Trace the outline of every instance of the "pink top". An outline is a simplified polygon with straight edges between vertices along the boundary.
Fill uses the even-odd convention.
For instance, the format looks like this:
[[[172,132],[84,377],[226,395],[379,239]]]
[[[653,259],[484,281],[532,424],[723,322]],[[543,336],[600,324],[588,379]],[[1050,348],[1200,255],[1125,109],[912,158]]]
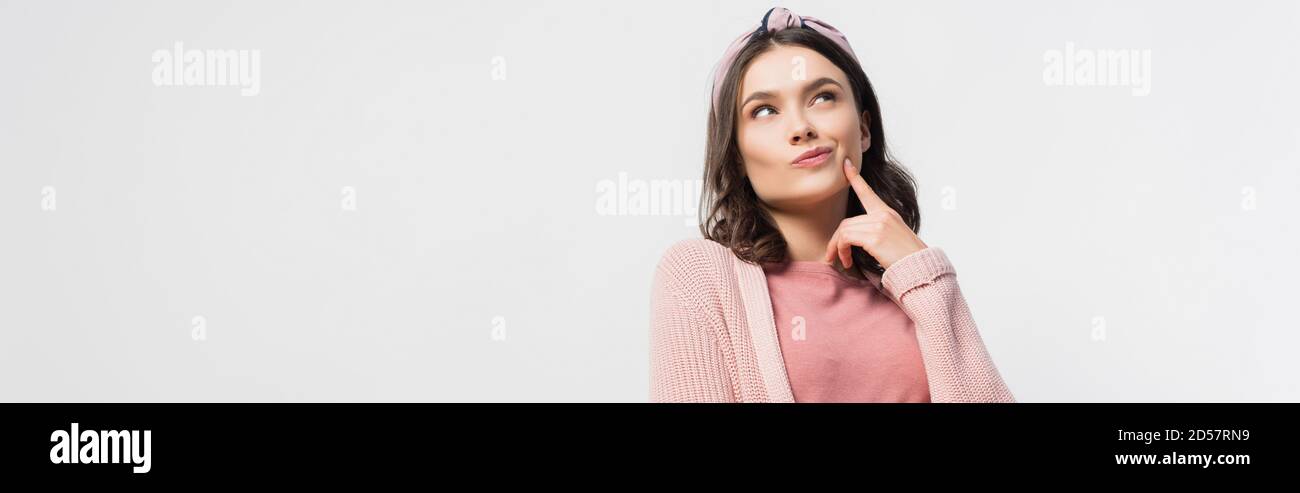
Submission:
[[[794,388],[817,380],[806,375],[827,375],[813,366],[813,371],[798,371],[809,359],[804,351],[789,351],[793,369],[788,373],[779,333],[774,310],[779,310],[787,330],[794,315],[773,304],[763,267],[740,260],[726,246],[700,237],[677,242],[667,249],[654,271],[650,297],[649,350],[649,397],[652,402],[795,402]],[[871,276],[873,283],[912,320],[931,402],[1016,402],[981,338],[957,281],[956,271],[941,248],[929,247],[896,261],[880,276]],[[896,361],[907,360],[908,349],[861,353],[833,348],[840,357],[847,354],[868,370],[849,369],[838,374],[861,372],[864,376],[854,391],[870,396],[911,395],[905,375],[916,376],[906,363],[893,365],[894,377],[874,378],[874,372],[891,366],[883,355],[889,352]],[[897,348],[900,324],[876,319],[891,316],[892,310],[869,298],[859,313],[867,331],[883,331],[875,341],[892,340]],[[835,332],[825,327],[852,328],[849,322],[831,322],[811,313],[804,316],[806,343]],[[791,306],[781,293],[779,281],[776,305]],[[786,348],[798,349],[797,344],[787,343]]]
[[[769,264],[764,266],[779,343],[795,402],[931,402],[926,373],[913,323],[902,309],[869,280],[857,279],[841,272],[831,265],[814,261],[792,261],[781,264]]]

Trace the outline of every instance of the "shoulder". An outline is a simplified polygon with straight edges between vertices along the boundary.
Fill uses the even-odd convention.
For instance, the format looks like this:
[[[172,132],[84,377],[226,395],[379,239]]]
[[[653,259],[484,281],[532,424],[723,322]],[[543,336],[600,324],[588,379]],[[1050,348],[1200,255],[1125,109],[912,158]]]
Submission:
[[[703,238],[692,238],[678,241],[667,248],[661,256],[660,264],[713,264],[722,261],[729,262],[734,255],[729,248],[712,240]]]
[[[656,271],[656,283],[674,288],[680,291],[688,291],[703,294],[710,292],[716,293],[726,285],[730,275],[732,262],[735,257],[729,248],[717,242],[703,238],[693,238],[679,241],[669,246],[660,257]]]

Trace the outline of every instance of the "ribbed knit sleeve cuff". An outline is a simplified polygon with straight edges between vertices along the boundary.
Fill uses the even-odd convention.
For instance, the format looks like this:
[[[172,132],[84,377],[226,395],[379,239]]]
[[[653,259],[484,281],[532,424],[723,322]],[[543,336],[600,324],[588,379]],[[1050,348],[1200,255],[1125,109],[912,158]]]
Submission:
[[[955,274],[955,270],[944,252],[939,247],[928,247],[908,255],[892,264],[883,274],[881,281],[886,291],[897,300],[904,294],[914,288],[928,283],[945,274]]]

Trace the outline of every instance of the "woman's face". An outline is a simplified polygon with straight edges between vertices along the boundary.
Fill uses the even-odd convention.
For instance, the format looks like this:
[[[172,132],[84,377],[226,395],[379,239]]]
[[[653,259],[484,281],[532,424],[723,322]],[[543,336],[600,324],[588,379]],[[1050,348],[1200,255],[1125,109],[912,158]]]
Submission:
[[[771,209],[796,211],[820,204],[844,191],[849,186],[843,170],[843,162],[846,156],[860,167],[862,153],[871,143],[866,117],[857,112],[850,85],[843,71],[817,52],[803,46],[777,46],[756,57],[741,79],[737,131],[738,143],[745,170],[759,198]],[[798,159],[809,151],[825,154],[807,160]]]

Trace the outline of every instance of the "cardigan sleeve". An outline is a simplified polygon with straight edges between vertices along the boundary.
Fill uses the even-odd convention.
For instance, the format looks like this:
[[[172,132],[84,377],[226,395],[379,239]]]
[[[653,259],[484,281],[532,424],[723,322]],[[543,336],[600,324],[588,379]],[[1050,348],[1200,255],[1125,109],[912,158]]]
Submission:
[[[1011,403],[1015,400],[988,353],[959,287],[954,269],[944,252],[936,247],[929,247],[896,261],[882,274],[881,283],[886,291],[914,322],[933,402],[988,402]]]
[[[671,251],[660,263],[654,276],[651,297],[650,344],[650,402],[735,402],[728,375],[726,362],[715,337],[713,330],[690,301],[689,290],[684,289],[677,277],[689,269],[689,263],[676,261]]]

